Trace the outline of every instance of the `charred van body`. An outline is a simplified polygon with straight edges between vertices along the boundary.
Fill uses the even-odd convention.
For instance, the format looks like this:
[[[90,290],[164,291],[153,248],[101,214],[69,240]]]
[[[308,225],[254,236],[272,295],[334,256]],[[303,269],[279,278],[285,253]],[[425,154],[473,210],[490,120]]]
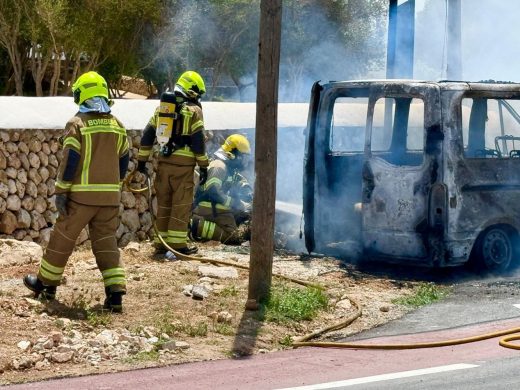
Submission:
[[[520,84],[491,82],[428,82],[397,80],[375,81],[333,82],[313,87],[306,134],[304,178],[304,210],[306,247],[308,251],[339,255],[361,254],[364,259],[379,259],[408,264],[443,267],[460,265],[471,260],[484,269],[502,272],[514,266],[518,256],[517,244],[520,230]]]

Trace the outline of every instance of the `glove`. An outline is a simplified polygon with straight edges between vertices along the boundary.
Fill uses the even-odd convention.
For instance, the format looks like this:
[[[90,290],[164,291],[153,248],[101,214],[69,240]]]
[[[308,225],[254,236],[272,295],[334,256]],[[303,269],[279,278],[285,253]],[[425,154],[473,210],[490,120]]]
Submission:
[[[67,216],[67,203],[68,199],[67,194],[63,193],[61,193],[56,195],[55,201],[56,207],[61,217],[62,216]]]
[[[146,175],[147,173],[146,165],[146,161],[138,161],[137,167],[137,171],[141,173]]]
[[[207,179],[208,172],[207,168],[199,168],[199,185],[202,186],[206,183]]]

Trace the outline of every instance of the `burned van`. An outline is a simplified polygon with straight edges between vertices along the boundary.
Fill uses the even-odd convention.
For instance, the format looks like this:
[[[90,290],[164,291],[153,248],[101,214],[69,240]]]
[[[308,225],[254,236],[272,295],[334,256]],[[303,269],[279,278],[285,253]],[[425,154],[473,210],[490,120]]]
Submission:
[[[429,82],[394,80],[375,81],[333,82],[323,85],[316,83],[313,87],[306,134],[303,199],[306,247],[309,252],[350,256],[356,253],[367,259],[375,259],[414,265],[438,267],[455,266],[471,261],[485,270],[504,271],[514,266],[519,257],[517,245],[520,229],[520,84],[491,82]]]

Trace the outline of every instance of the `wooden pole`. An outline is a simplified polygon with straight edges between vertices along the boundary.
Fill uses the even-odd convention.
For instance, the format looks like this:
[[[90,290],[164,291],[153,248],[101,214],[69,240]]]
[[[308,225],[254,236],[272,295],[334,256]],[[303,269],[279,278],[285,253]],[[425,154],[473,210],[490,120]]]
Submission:
[[[275,203],[276,191],[277,141],[277,112],[281,30],[282,8],[282,0],[261,0],[258,67],[255,145],[255,180],[252,225],[251,252],[247,309],[254,309],[258,307],[258,303],[268,298],[271,285],[274,238]]]

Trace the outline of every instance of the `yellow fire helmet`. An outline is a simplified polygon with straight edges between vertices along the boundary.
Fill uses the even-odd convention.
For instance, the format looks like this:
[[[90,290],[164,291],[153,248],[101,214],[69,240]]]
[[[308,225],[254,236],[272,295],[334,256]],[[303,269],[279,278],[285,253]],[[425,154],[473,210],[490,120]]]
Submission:
[[[180,86],[185,93],[191,98],[197,98],[204,94],[206,90],[204,82],[201,76],[197,72],[193,71],[185,71],[179,78],[176,85]]]
[[[72,90],[74,98],[74,102],[79,105],[80,105],[86,100],[90,98],[98,96],[103,97],[109,100],[109,96],[108,87],[105,79],[95,71],[90,71],[81,75],[72,86]]]
[[[222,149],[227,153],[234,154],[234,151],[237,150],[241,153],[246,154],[250,154],[251,152],[250,144],[247,138],[240,134],[233,134],[228,136],[222,146]]]

